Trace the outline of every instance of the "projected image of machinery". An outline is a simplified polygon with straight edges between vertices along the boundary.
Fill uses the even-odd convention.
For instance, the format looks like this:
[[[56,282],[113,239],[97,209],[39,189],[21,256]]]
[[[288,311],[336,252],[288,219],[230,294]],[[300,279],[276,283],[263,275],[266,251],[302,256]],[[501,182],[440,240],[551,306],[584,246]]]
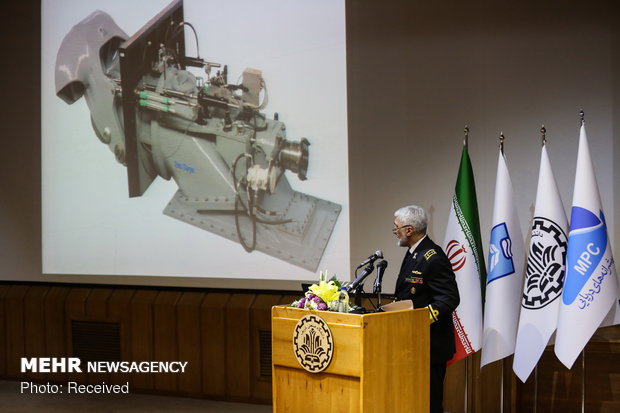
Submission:
[[[84,97],[88,106],[95,135],[113,152],[117,161],[127,168],[129,197],[142,196],[156,176],[177,182],[178,190],[164,210],[165,214],[238,243],[248,252],[257,250],[312,271],[316,270],[338,218],[342,206],[294,190],[288,180],[286,170],[302,181],[307,179],[310,140],[303,138],[292,140],[287,138],[285,125],[275,113],[270,119],[263,111],[268,99],[266,83],[260,70],[245,68],[238,83],[229,83],[227,66],[200,58],[196,29],[183,18],[183,4],[180,0],[172,3],[133,36],[128,37],[107,13],[96,11],[73,27],[63,40],[57,55],[55,78],[57,96],[70,105]],[[189,40],[196,42],[197,57],[188,57],[185,52],[185,33],[193,33]]]

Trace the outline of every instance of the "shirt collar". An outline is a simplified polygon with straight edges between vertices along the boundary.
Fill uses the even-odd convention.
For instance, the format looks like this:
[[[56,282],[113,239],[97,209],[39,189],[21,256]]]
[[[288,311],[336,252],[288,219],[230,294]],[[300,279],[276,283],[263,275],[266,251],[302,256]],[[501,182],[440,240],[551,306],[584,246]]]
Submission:
[[[421,242],[421,241],[427,237],[427,235],[425,235],[419,240],[409,249],[409,253],[412,254]]]

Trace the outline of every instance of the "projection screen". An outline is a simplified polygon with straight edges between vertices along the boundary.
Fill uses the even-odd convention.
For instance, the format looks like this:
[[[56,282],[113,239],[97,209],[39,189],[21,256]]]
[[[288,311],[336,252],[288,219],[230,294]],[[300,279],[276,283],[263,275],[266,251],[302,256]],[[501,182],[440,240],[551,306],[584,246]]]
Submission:
[[[56,0],[42,2],[41,102],[42,108],[42,262],[44,274],[73,274],[302,280],[313,279],[319,269],[349,277],[349,226],[344,2],[327,0],[308,2],[274,0],[221,2],[152,0],[141,2]]]

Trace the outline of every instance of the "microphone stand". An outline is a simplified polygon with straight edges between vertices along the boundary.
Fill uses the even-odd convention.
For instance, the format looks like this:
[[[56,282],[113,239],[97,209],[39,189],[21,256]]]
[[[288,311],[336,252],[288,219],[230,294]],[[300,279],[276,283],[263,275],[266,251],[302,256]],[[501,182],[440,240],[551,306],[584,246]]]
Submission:
[[[380,284],[378,288],[375,292],[377,295],[378,301],[377,306],[375,310],[375,312],[380,312],[384,310],[381,310],[381,288]]]
[[[381,302],[382,282],[383,275],[388,264],[386,260],[381,260],[377,266],[377,275],[374,282],[373,287],[373,294],[377,294],[378,302],[374,312],[382,312],[381,306]]]
[[[362,306],[362,296],[364,292],[363,291],[363,285],[362,283],[355,291],[355,301],[354,299],[355,305],[356,307],[361,308]]]
[[[364,279],[374,270],[373,262],[370,262],[363,271],[361,277],[358,282],[358,277],[354,280],[355,288],[349,291],[354,291],[355,295],[354,304],[355,302],[355,309],[349,313],[365,314],[366,310],[362,307],[363,283]]]

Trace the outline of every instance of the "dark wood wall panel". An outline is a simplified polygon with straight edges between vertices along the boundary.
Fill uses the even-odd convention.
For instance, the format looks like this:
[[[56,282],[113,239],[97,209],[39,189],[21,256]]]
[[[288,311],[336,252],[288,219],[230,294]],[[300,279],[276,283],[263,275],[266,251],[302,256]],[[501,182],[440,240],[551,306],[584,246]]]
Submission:
[[[106,322],[115,321],[117,320],[110,320],[108,316],[107,303],[114,290],[107,288],[94,288],[89,295],[88,299],[85,303],[85,319],[91,321],[101,321]]]
[[[531,413],[535,411],[549,413],[580,413],[583,399],[586,412],[609,413],[620,411],[620,340],[612,337],[609,341],[604,342],[593,340],[587,345],[584,352],[579,356],[570,370],[560,363],[554,354],[553,347],[547,347],[542,356],[537,369],[524,384],[517,384],[517,403],[520,412]]]
[[[85,315],[83,321],[102,322],[118,322],[121,320],[113,319],[108,316],[107,303],[114,290],[107,288],[96,288],[91,291],[86,302],[84,303],[85,311]],[[103,382],[110,383],[111,373],[87,373],[87,382],[90,384],[97,384]]]
[[[178,355],[176,307],[183,293],[176,291],[161,291],[158,295],[153,305],[153,331],[154,345],[153,360],[160,361],[174,361],[179,359]],[[177,375],[170,373],[160,373],[154,375],[154,388],[159,391],[168,392],[177,392]]]
[[[46,349],[46,356],[51,357],[69,357],[70,355],[67,342],[65,305],[66,299],[71,289],[64,287],[57,287],[55,286],[50,288],[42,305],[45,321],[45,331],[42,336]],[[53,382],[62,382],[66,381],[66,373],[47,373],[46,380]]]
[[[485,365],[482,369],[478,368],[479,373],[478,380],[479,390],[476,395],[474,411],[482,413],[493,413],[500,412],[502,404],[501,392],[503,361],[501,360]],[[476,354],[478,362],[477,366],[479,366],[480,355]]]
[[[553,348],[549,348],[544,351],[537,369],[525,383],[520,385],[521,389],[519,403],[523,412],[534,412],[534,405],[537,412],[556,413],[581,413],[581,407],[580,399],[582,383],[582,361],[581,356],[577,359],[572,369],[568,370],[555,356]]]
[[[15,285],[10,288],[6,297],[5,304],[7,348],[6,347],[7,361],[7,376],[10,378],[16,378],[21,377],[20,368],[20,359],[25,356],[25,342],[24,319],[24,300],[29,287],[24,285]]]
[[[184,292],[176,307],[177,321],[178,360],[188,362],[185,373],[178,375],[178,391],[183,393],[194,394],[199,394],[202,388],[201,377],[202,355],[201,318],[201,305],[207,294],[195,292]]]
[[[272,395],[271,376],[261,376],[260,367],[260,337],[261,331],[271,332],[271,307],[281,303],[281,296],[275,295],[258,295],[251,309],[251,330],[250,345],[251,353],[250,372],[252,384],[251,387],[251,395],[252,399],[266,403],[270,402]]]
[[[232,294],[227,303],[226,312],[227,321],[226,326],[226,336],[227,350],[225,355],[226,361],[226,370],[227,374],[226,379],[226,395],[244,400],[249,400],[251,395],[250,364],[250,310],[256,298],[256,294]]]
[[[201,367],[202,379],[202,393],[216,398],[224,398],[226,395],[227,381],[226,358],[224,355],[229,351],[226,344],[226,310],[231,294],[225,293],[209,293],[201,306],[201,329],[200,329],[202,340],[202,363]]]
[[[269,404],[272,397],[270,370],[264,368],[265,360],[269,361],[269,343],[264,340],[271,332],[271,306],[279,304],[288,304],[302,295],[294,294],[261,293],[97,286],[77,287],[58,285],[0,284],[0,379],[8,379],[63,383],[70,380],[82,383],[130,383],[131,392],[162,393]],[[586,412],[607,413],[620,411],[620,325],[600,330],[585,350],[585,371],[580,357],[570,371],[561,365],[550,347],[545,351],[535,374],[525,383],[520,383],[513,374],[511,357],[479,369],[479,353],[448,368],[445,389],[445,409],[454,413],[494,413],[502,409],[506,413],[560,412],[564,413],[581,412],[581,394],[584,387]],[[126,361],[188,361],[186,372],[182,374],[119,373],[115,374],[57,373],[20,373],[20,357],[70,357],[74,355],[72,345],[72,321],[117,324],[120,329],[120,359]],[[375,304],[365,299],[363,303],[369,309]]]
[[[289,295],[284,295],[280,296],[280,300],[278,304],[281,305],[288,305],[290,304],[294,301],[300,298],[300,295],[295,295],[287,294]]]
[[[8,285],[0,285],[0,376],[4,377],[8,377],[7,370],[7,344],[10,339],[7,333],[6,322],[6,298],[9,292],[11,287]]]
[[[466,411],[465,406],[465,391],[466,387],[463,385],[466,381],[467,368],[470,360],[467,358],[454,363],[447,368],[444,384],[444,409],[452,413],[463,413]]]
[[[133,361],[130,356],[131,352],[131,344],[132,340],[131,329],[131,304],[136,291],[128,289],[117,289],[113,291],[107,303],[107,312],[109,319],[120,323],[120,331],[121,349],[120,347],[121,359],[124,361]],[[123,385],[131,380],[131,373],[117,373],[110,375],[109,383]]]
[[[68,352],[70,357],[74,356],[72,338],[72,321],[78,321],[85,320],[86,316],[86,302],[92,290],[91,288],[72,288],[66,298],[65,303],[65,334]],[[66,372],[66,379],[69,381],[84,382],[87,377],[84,373],[75,373]]]
[[[124,360],[140,362],[143,361],[155,360],[154,351],[154,325],[153,306],[159,292],[152,290],[138,290],[133,297],[130,307],[130,318],[129,336],[131,341],[129,347],[131,352],[122,355]],[[131,378],[132,388],[137,390],[150,391],[154,391],[154,375],[137,372],[131,374]]]
[[[585,354],[585,384],[584,393],[586,402],[585,411],[589,412],[610,413],[615,413],[620,412],[620,389],[618,385],[618,378],[620,378],[620,342],[595,342],[590,343],[587,347]]]
[[[24,356],[29,358],[36,357],[49,357],[47,354],[45,341],[40,339],[41,335],[45,332],[45,319],[42,305],[49,290],[49,287],[43,286],[31,286],[28,290],[24,298]],[[25,375],[32,380],[38,378],[39,373],[30,372]]]

